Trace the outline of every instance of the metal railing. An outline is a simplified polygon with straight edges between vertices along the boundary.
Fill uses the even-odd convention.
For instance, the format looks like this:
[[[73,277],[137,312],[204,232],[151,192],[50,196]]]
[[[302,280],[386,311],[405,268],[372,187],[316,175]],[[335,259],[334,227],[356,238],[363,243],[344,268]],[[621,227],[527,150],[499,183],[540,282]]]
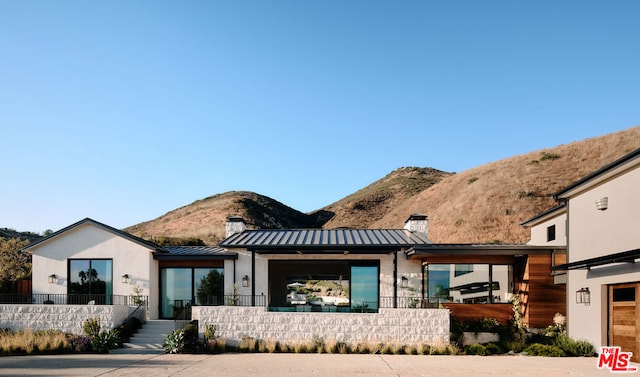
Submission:
[[[263,307],[267,305],[267,300],[265,295],[222,295],[218,296],[197,296],[196,305],[203,306],[258,306]]]
[[[383,296],[385,297],[380,297],[380,308],[412,308],[416,309],[433,308],[438,308],[439,304],[438,297],[430,297],[426,298],[414,297],[397,297],[394,301],[394,297]]]
[[[147,296],[138,297],[134,297],[122,295],[88,294],[0,294],[0,304],[38,304],[61,305],[112,305],[135,306],[139,305],[139,300],[147,301]]]
[[[192,316],[192,306],[191,301],[187,301],[185,305],[182,300],[175,300],[180,301],[180,305],[184,305],[185,306],[176,306],[176,303],[174,301],[174,309],[176,313],[174,317],[174,329],[177,330],[183,329],[191,320]]]

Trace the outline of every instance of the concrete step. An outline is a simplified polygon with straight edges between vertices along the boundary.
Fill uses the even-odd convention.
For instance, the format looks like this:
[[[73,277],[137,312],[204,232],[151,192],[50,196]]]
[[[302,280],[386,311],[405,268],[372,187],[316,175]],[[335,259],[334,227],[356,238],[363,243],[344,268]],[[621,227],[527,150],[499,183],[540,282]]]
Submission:
[[[162,346],[167,336],[167,334],[174,330],[174,321],[170,320],[148,320],[129,340],[129,342],[123,344],[123,348],[112,350],[111,353],[118,354],[145,354],[164,353]]]

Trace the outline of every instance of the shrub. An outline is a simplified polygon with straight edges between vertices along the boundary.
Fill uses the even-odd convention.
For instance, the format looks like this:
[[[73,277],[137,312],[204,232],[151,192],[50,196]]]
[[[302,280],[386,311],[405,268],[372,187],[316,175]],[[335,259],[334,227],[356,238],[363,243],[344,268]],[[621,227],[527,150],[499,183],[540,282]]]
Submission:
[[[93,338],[99,335],[101,327],[99,318],[88,318],[83,324],[83,331],[89,338]]]
[[[89,337],[82,335],[73,335],[68,338],[68,351],[76,353],[87,353],[92,351],[92,341]]]
[[[486,347],[482,344],[475,343],[477,344],[472,344],[465,347],[465,353],[468,355],[476,355],[483,356],[488,355]]]
[[[563,350],[567,355],[574,356],[593,356],[595,352],[595,348],[591,343],[586,340],[575,340],[563,334],[555,338],[552,344]]]
[[[91,343],[93,350],[99,353],[107,353],[111,350],[116,348],[120,345],[120,341],[117,330],[113,329],[114,330],[100,332],[99,334],[92,338]]]
[[[184,338],[184,350],[190,352],[196,352],[200,350],[199,336],[198,329],[198,321],[194,320],[187,325],[183,328]]]
[[[185,347],[184,332],[183,330],[174,330],[168,334],[163,345],[163,347],[166,353],[173,354],[182,353]]]
[[[205,326],[204,337],[205,341],[215,339],[216,335],[215,334],[217,329],[217,325],[215,324],[205,324]]]
[[[555,160],[560,158],[561,157],[560,155],[555,153],[545,151],[540,153],[541,157],[540,158],[541,161],[550,160]]]
[[[497,343],[488,343],[484,345],[486,349],[488,355],[496,355],[505,353],[504,349]]]
[[[552,345],[536,344],[532,344],[528,346],[522,351],[532,356],[558,357],[563,357],[567,354],[559,347]]]

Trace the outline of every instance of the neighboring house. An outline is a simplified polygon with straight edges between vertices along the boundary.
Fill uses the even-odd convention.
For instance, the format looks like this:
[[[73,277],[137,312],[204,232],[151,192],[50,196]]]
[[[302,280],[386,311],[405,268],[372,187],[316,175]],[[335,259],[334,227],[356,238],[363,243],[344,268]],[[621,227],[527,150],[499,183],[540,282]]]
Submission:
[[[567,233],[567,262],[553,267],[556,273],[566,273],[568,335],[572,337],[587,339],[596,346],[620,346],[623,351],[632,351],[636,362],[640,353],[640,266],[634,262],[640,258],[640,148],[559,191],[553,196],[566,205]]]

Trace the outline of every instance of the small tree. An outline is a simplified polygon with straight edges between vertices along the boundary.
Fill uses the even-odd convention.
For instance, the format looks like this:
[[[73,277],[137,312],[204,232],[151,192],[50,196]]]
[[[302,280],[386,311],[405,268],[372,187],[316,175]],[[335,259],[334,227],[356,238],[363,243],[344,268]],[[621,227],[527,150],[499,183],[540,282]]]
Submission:
[[[7,239],[0,237],[0,292],[9,289],[17,280],[28,278],[31,274],[31,263],[30,256],[20,250],[27,245],[29,241],[25,241],[15,238],[11,238]]]

